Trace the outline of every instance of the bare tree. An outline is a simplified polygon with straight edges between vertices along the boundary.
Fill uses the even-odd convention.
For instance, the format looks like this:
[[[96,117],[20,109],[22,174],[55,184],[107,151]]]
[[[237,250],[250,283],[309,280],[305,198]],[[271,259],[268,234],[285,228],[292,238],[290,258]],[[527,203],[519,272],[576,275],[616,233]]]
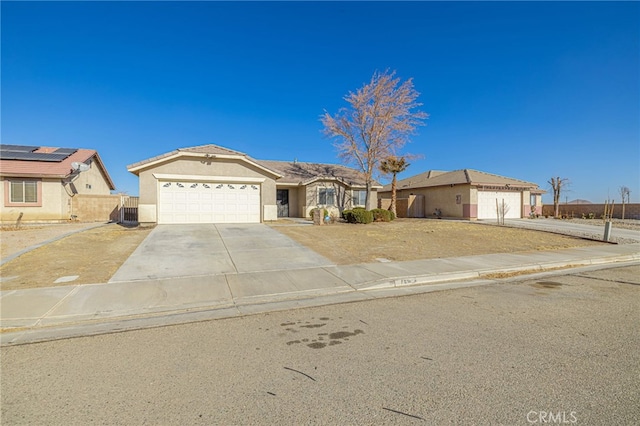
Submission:
[[[380,162],[380,169],[383,174],[392,174],[391,191],[391,202],[389,210],[397,217],[396,204],[397,198],[396,194],[397,190],[397,174],[403,172],[410,166],[405,157],[390,156]]]
[[[622,214],[621,218],[624,219],[625,217],[625,202],[629,203],[630,196],[630,192],[631,192],[629,188],[625,186],[620,186],[619,188],[619,192],[621,196],[622,208]]]
[[[321,118],[325,136],[338,139],[335,143],[339,156],[346,164],[355,164],[364,175],[366,186],[366,205],[368,208],[373,175],[377,171],[381,160],[394,155],[408,140],[410,135],[414,134],[416,127],[423,124],[429,114],[416,110],[422,103],[415,102],[419,94],[414,88],[411,78],[400,84],[400,78],[394,78],[395,72],[387,71],[383,73],[375,71],[370,82],[354,92],[350,92],[344,98],[350,107],[341,109],[333,116],[325,111]]]
[[[506,214],[510,211],[510,207],[509,204],[505,203],[504,198],[500,201],[496,198],[497,221],[499,225],[503,225],[505,224],[505,220]]]
[[[551,185],[553,191],[554,211],[554,217],[559,217],[559,207],[560,197],[562,192],[569,181],[567,178],[553,177],[547,182]]]

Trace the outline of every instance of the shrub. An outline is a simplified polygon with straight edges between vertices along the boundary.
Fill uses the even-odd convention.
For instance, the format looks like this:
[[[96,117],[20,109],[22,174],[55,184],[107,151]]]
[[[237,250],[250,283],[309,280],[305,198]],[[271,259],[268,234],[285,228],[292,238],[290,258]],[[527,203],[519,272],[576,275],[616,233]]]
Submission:
[[[351,211],[350,219],[347,220],[351,223],[358,223],[367,224],[373,222],[373,213],[363,208],[356,208]]]
[[[395,218],[393,218],[393,214],[390,210],[381,209],[377,208],[379,209],[374,209],[370,211],[372,212],[374,221],[379,222],[389,222]]]

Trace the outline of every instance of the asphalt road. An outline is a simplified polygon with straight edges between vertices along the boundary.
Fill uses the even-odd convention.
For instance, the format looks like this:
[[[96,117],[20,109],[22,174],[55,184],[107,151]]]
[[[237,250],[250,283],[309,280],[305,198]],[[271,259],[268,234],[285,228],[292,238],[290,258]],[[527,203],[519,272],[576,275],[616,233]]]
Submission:
[[[556,276],[542,280],[512,281],[493,285],[370,301],[296,310],[152,329],[2,348],[1,396],[3,425],[24,424],[70,425],[109,424],[197,425],[202,424],[549,424],[637,424],[640,412],[640,266],[627,267]]]

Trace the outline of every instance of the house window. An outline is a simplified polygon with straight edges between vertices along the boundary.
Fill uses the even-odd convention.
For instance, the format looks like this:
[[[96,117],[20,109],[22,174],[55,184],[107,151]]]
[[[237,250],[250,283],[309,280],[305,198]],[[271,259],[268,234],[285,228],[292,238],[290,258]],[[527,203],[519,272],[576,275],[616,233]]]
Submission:
[[[34,204],[38,202],[38,188],[37,181],[13,181],[13,179],[10,183],[10,203],[21,203],[28,204],[26,203]]]
[[[354,190],[353,192],[352,201],[352,205],[355,206],[364,206],[366,201],[366,190]]]
[[[322,205],[335,205],[335,189],[333,188],[319,188],[319,204]]]

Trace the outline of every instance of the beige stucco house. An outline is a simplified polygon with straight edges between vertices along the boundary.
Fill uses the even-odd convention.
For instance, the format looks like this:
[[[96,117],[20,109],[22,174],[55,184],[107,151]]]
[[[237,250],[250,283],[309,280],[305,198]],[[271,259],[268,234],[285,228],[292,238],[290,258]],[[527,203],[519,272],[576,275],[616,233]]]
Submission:
[[[83,195],[110,197],[110,191],[116,189],[97,151],[88,149],[42,147],[4,144],[0,147],[0,178],[3,182],[0,186],[2,201],[0,219],[3,223],[28,222],[57,222],[78,219],[77,199]]]
[[[365,184],[359,172],[344,166],[314,163],[256,160],[243,153],[215,145],[212,144],[178,149],[128,166],[128,170],[139,177],[139,192],[138,219],[140,223],[256,223],[276,220],[280,217],[308,217],[312,209],[322,207],[336,214],[341,210],[364,204],[365,196]],[[383,187],[376,183],[372,188],[369,207],[375,206],[377,198],[376,191]]]
[[[498,217],[498,209],[507,218],[516,218],[529,217],[532,211],[537,214],[542,214],[542,195],[544,191],[539,189],[537,184],[471,169],[465,169],[448,172],[440,171],[430,171],[397,181],[397,198],[406,204],[407,217],[433,217],[439,212],[442,218],[493,219]],[[380,207],[388,208],[391,196],[391,184],[385,186],[378,193]]]

